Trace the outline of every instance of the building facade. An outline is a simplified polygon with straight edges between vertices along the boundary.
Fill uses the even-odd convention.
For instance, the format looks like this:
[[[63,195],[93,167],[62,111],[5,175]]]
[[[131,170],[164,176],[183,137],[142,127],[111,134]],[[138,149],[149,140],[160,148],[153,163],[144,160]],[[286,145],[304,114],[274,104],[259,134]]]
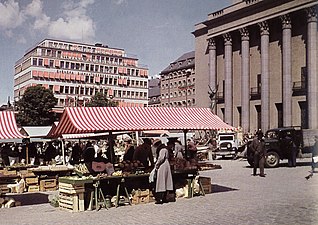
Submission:
[[[170,65],[160,73],[161,79],[161,106],[170,107],[192,107],[196,105],[195,96],[195,58],[194,60],[195,55],[194,51],[184,54],[174,62],[170,63]]]
[[[241,126],[245,132],[252,131],[260,128],[265,131],[270,128],[285,126],[299,126],[310,129],[318,129],[318,92],[317,55],[317,0],[243,0],[223,9],[208,15],[208,19],[201,23],[197,24],[193,33],[195,37],[196,95],[201,97],[196,99],[198,107],[206,107],[210,104],[208,83],[212,89],[218,90],[215,96],[216,105],[213,109],[224,121],[236,127]]]
[[[83,106],[98,92],[106,94],[115,101],[118,101],[119,106],[147,106],[148,100],[148,69],[143,66],[139,66],[137,57],[128,57],[123,49],[110,48],[101,44],[91,45],[87,44],[45,39],[34,47],[28,50],[22,58],[15,63],[14,88],[14,97],[16,101],[23,95],[25,90],[30,86],[39,85],[52,90],[55,96],[59,100],[55,110],[63,109],[64,107]]]
[[[148,106],[151,107],[157,107],[161,106],[161,80],[158,78],[150,78],[148,82]]]

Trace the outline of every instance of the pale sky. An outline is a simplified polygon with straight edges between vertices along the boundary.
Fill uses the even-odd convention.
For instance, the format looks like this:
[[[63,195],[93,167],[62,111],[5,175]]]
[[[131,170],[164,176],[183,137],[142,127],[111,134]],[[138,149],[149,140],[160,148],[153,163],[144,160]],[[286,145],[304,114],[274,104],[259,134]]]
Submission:
[[[148,66],[150,76],[157,75],[171,63],[185,53],[194,50],[194,37],[191,33],[194,29],[195,24],[205,21],[209,13],[216,11],[231,5],[232,0],[0,0],[0,105],[6,104],[9,96],[13,101],[13,87],[14,63],[21,58],[26,50],[46,38],[69,41],[81,42],[89,44],[101,43],[110,47],[125,49],[127,54],[136,55],[140,64]]]

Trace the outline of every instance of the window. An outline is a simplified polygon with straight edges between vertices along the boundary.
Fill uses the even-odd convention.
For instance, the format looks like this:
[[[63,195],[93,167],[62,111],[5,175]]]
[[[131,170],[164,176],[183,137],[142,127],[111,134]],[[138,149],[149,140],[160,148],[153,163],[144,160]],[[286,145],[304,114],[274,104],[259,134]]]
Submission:
[[[33,58],[32,63],[32,65],[37,66],[37,58]]]
[[[54,60],[49,60],[49,66],[52,67],[54,66]]]
[[[43,66],[43,59],[40,58],[38,61],[38,66]]]
[[[63,61],[60,62],[60,67],[63,68],[65,68],[65,62]]]
[[[65,86],[65,93],[68,94],[69,94],[69,87],[67,86]]]
[[[65,68],[68,69],[69,69],[69,62],[66,62],[65,64]]]

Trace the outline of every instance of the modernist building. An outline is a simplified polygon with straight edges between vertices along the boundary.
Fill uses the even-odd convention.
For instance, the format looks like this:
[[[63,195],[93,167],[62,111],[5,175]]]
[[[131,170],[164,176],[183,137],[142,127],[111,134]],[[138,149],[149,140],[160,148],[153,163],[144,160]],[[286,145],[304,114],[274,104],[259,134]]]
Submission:
[[[119,106],[147,106],[148,100],[148,69],[138,65],[138,59],[134,57],[129,57],[123,49],[110,48],[101,44],[97,44],[93,45],[55,40],[45,39],[34,47],[28,50],[22,58],[15,64],[14,87],[14,96],[16,101],[23,95],[26,88],[36,85],[41,85],[46,88],[51,89],[58,100],[57,109],[61,109],[71,106],[84,106],[87,101],[98,92],[106,94],[115,101],[119,101]]]
[[[195,54],[194,51],[184,54],[174,62],[170,63],[170,65],[160,73],[161,77],[161,106],[170,107],[191,107],[196,104],[195,99],[195,62],[194,58]]]
[[[151,78],[153,79],[149,79],[148,84],[148,106],[151,107],[157,107],[161,106],[161,80],[158,78]]]
[[[318,100],[317,47],[318,43],[317,36],[317,0],[244,0],[216,12],[209,14],[207,20],[196,25],[194,33],[195,39],[196,95],[201,97],[196,99],[197,106],[206,107],[210,104],[208,84],[217,91],[215,98],[217,102],[216,106],[213,110],[228,123],[234,126],[242,126],[245,131],[253,131],[259,128],[266,130],[270,128],[281,126],[301,126],[305,128],[318,129]]]

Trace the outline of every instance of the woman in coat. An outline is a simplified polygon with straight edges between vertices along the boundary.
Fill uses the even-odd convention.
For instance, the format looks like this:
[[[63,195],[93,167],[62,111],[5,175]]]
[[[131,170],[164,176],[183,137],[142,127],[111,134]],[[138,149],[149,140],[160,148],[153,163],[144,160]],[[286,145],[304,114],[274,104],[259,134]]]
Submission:
[[[156,204],[161,204],[168,201],[166,201],[166,196],[168,191],[173,191],[173,183],[171,171],[169,161],[169,152],[165,144],[161,144],[157,147],[158,157],[155,166],[157,173],[156,186],[155,190],[156,194],[155,196],[156,200]]]

